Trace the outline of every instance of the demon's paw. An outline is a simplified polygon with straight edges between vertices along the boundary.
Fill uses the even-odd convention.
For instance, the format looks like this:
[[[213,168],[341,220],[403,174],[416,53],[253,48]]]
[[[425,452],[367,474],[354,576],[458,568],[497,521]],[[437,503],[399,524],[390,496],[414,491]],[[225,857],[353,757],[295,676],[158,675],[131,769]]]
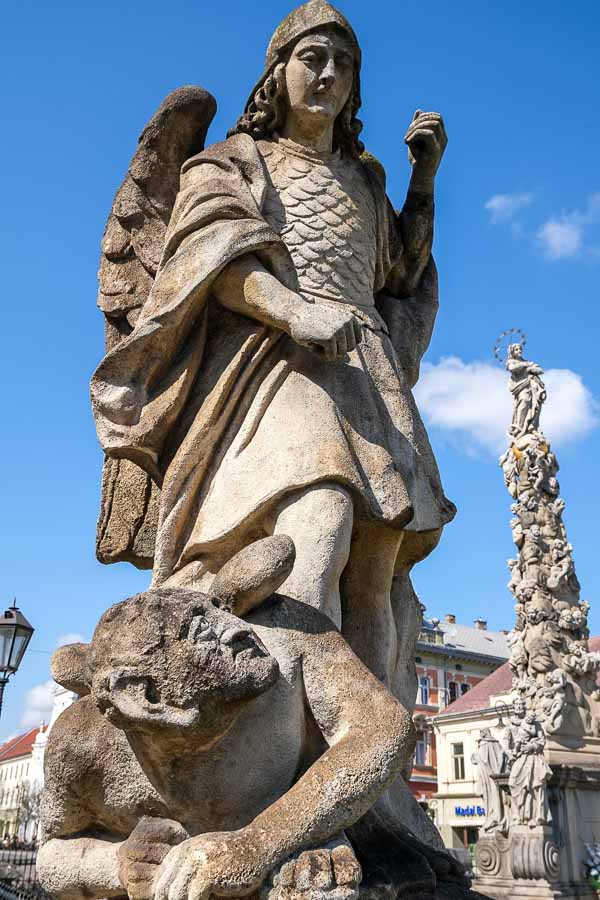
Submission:
[[[338,838],[321,847],[303,851],[291,857],[274,873],[270,884],[265,884],[262,894],[262,900],[357,900],[362,874],[360,865],[350,844],[343,838]]]

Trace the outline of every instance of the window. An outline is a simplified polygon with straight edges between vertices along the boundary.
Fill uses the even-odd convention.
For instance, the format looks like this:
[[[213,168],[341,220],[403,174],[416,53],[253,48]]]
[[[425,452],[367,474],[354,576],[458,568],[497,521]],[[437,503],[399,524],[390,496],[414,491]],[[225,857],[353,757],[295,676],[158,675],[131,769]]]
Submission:
[[[444,636],[442,631],[437,628],[425,627],[420,632],[418,640],[424,643],[437,644],[441,645],[444,641]]]
[[[428,748],[427,733],[422,729],[417,730],[414,764],[418,766],[424,766],[428,765]]]
[[[452,756],[454,780],[465,780],[464,746],[462,742],[458,743],[454,743],[451,745],[452,749]]]
[[[428,705],[430,700],[430,682],[429,678],[425,676],[421,676],[419,679],[419,703],[422,705]]]
[[[453,702],[457,699],[458,695],[458,684],[451,680],[448,684],[449,699],[449,703]]]
[[[470,689],[470,685],[466,683],[464,683],[460,685],[461,695],[465,695]]]

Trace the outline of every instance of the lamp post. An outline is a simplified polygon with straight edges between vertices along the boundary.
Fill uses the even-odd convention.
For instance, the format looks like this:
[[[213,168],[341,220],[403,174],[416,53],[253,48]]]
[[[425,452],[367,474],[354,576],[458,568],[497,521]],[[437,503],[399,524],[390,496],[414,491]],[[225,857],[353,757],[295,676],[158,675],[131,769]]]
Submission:
[[[8,608],[0,619],[0,711],[1,713],[4,691],[5,687],[11,675],[16,673],[32,636],[34,632],[33,628],[17,607],[15,598],[13,606]]]

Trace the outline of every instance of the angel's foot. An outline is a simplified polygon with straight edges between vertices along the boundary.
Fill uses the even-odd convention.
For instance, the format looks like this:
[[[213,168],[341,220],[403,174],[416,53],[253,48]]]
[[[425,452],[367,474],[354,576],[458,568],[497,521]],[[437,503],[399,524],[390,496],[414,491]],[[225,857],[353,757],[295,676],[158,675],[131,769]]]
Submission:
[[[269,884],[265,884],[261,896],[261,900],[358,900],[362,871],[351,846],[345,838],[337,838],[320,847],[304,851],[294,855],[283,864],[278,871],[274,872]]]

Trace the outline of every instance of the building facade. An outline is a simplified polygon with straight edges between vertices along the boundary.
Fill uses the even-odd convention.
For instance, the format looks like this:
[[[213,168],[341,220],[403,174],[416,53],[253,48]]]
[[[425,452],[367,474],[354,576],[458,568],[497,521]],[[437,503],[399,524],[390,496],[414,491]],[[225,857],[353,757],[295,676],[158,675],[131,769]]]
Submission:
[[[41,787],[41,774],[38,761],[34,756],[34,749],[37,739],[44,731],[44,726],[31,729],[13,738],[0,747],[0,839],[6,836],[13,836],[22,830],[23,836],[30,831],[30,810],[38,804]]]
[[[432,723],[436,737],[438,768],[438,790],[430,802],[435,811],[435,820],[447,848],[463,848],[473,849],[486,815],[477,787],[477,767],[472,759],[477,751],[480,732],[485,728],[489,728],[494,738],[501,740],[506,724],[506,714],[512,702],[512,671],[506,663],[485,679],[466,696],[461,697],[433,719]]]
[[[438,757],[435,734],[432,724],[433,718],[451,704],[468,693],[508,659],[509,651],[506,632],[495,632],[488,630],[486,621],[478,618],[472,626],[460,625],[453,614],[447,614],[442,621],[436,618],[424,619],[423,627],[416,647],[417,695],[414,719],[417,731],[417,740],[413,770],[410,783],[411,790],[421,803],[429,809],[435,820],[435,813],[429,802],[438,791]]]
[[[13,738],[0,747],[0,839],[16,836],[25,841],[33,841],[37,838],[41,793],[43,786],[43,764],[45,750],[51,728],[62,711],[76,698],[74,694],[56,685],[54,692],[53,706],[49,724],[43,724]]]
[[[472,849],[477,841],[486,813],[477,789],[477,767],[472,759],[477,750],[480,732],[487,727],[494,738],[501,742],[507,723],[507,716],[515,695],[512,690],[512,671],[506,662],[465,695],[456,700],[431,720],[435,734],[438,789],[429,802],[446,847]],[[591,637],[588,643],[591,651],[600,652],[600,637]]]

